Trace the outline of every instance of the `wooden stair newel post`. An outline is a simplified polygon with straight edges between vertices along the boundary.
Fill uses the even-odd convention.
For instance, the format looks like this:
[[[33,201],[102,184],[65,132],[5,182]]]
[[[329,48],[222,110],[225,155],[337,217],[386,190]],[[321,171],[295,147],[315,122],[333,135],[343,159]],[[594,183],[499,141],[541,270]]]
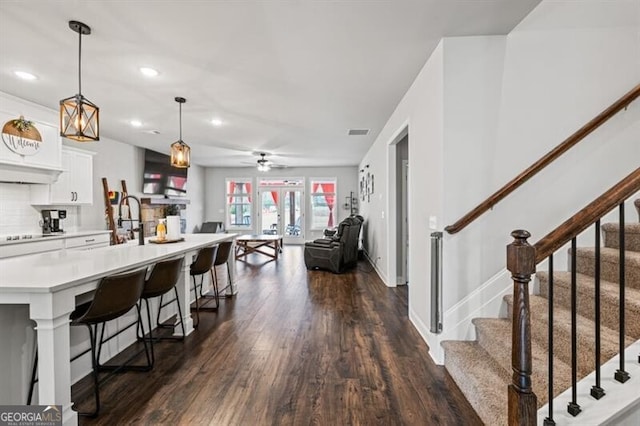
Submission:
[[[536,249],[527,242],[531,234],[524,230],[517,230],[510,233],[515,240],[507,246],[507,268],[512,274],[514,292],[513,299],[512,330],[512,382],[508,387],[508,422],[509,426],[520,425],[537,425],[537,398],[533,391],[531,380],[532,369],[529,285],[531,275],[535,273]]]

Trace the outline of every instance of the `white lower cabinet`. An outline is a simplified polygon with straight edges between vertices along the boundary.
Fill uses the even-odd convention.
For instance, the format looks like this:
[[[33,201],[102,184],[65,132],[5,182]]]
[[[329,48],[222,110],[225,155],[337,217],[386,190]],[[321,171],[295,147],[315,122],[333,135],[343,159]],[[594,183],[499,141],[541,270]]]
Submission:
[[[100,247],[105,247],[110,245],[110,236],[107,232],[103,234],[75,237],[65,239],[65,248],[68,249],[83,250],[92,249]]]
[[[5,258],[24,255],[40,253],[51,251],[59,250],[64,248],[64,239],[41,239],[37,241],[3,245],[0,245],[0,259]]]
[[[102,231],[90,231],[86,232],[82,232],[81,235],[76,235],[48,237],[31,240],[24,240],[19,242],[0,245],[0,259],[4,258],[34,254],[64,249],[73,250],[88,250],[102,247],[106,247],[110,245],[110,233]]]

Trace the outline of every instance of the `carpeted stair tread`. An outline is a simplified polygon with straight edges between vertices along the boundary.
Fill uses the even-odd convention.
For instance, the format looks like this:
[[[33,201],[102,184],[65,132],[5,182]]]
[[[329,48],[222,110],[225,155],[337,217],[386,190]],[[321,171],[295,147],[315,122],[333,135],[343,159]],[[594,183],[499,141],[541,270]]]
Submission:
[[[619,284],[612,282],[601,280],[600,286],[601,320],[602,325],[617,331],[619,320]],[[582,274],[576,274],[578,313],[585,318],[595,318],[595,281],[594,277]],[[640,289],[628,288],[625,291],[625,333],[636,339],[640,339]],[[554,273],[554,303],[568,310],[570,310],[571,273],[562,271]],[[547,298],[548,294],[548,272],[537,272],[536,276],[540,283],[540,295]]]
[[[477,341],[442,341],[445,357],[445,367],[485,424],[507,425],[507,387],[511,380],[511,317],[513,310],[513,295],[508,295],[504,297],[508,309],[508,318],[476,318],[472,321],[476,328]],[[601,265],[601,364],[619,353],[618,313],[619,309],[619,224],[607,223],[601,226],[604,246],[600,249]],[[578,297],[577,336],[577,374],[579,380],[594,371],[595,357],[594,289],[595,247],[579,247],[576,251],[576,262]],[[571,351],[570,272],[554,272],[554,395],[558,394],[569,388],[571,381]],[[537,276],[541,295],[530,295],[531,349],[533,367],[532,376],[532,385],[540,407],[548,402],[547,376],[548,354],[548,274],[538,272]],[[640,338],[640,223],[631,222],[625,224],[625,314],[625,347]],[[634,202],[640,222],[640,198]]]
[[[619,282],[619,250],[617,249],[603,247],[600,252],[601,260],[601,279],[612,282]],[[640,252],[630,251],[625,251],[625,278],[627,287],[640,289]],[[595,247],[580,247],[577,249],[576,266],[576,271],[583,274],[593,276],[595,272]]]
[[[578,315],[577,320],[577,337],[578,371],[579,375],[583,376],[594,370],[595,356],[594,349],[595,333],[593,321]],[[567,364],[571,365],[571,316],[570,311],[556,306],[554,310],[554,354]],[[532,337],[540,345],[547,348],[548,338],[548,300],[540,296],[530,295],[531,329]],[[607,327],[601,326],[601,362],[605,362],[618,353],[618,332]],[[512,316],[513,295],[506,295],[504,299],[508,303],[509,316]],[[626,338],[626,346],[634,341],[630,338]]]
[[[443,341],[442,345],[445,355],[445,367],[485,425],[507,425],[507,387],[511,380],[511,375],[475,341]]]
[[[640,223],[635,223],[625,223],[625,246],[626,250],[640,252]],[[606,223],[601,226],[604,242],[604,246],[610,248],[619,248],[619,223]]]
[[[479,344],[488,352],[505,368],[511,368],[511,335],[512,323],[509,319],[493,318],[476,318],[471,321],[475,326]],[[548,350],[532,340],[532,378],[533,390],[536,395],[539,408],[548,402]],[[568,388],[571,382],[571,367],[554,356],[554,395],[558,395]]]

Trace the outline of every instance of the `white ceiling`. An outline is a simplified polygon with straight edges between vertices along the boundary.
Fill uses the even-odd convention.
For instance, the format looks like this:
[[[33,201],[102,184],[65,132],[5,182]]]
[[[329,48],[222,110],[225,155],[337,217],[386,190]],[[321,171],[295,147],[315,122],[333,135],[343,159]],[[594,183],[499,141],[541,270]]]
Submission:
[[[37,0],[0,0],[0,90],[57,110],[59,100],[77,94],[78,35],[69,29],[68,20],[79,20],[92,27],[92,35],[82,37],[82,93],[101,108],[101,136],[167,153],[169,145],[179,138],[178,105],[173,98],[180,95],[188,100],[183,106],[183,140],[192,147],[192,162],[205,166],[238,166],[256,163],[255,151],[267,151],[275,162],[290,166],[357,165],[443,35],[507,34],[541,0],[403,0],[193,1],[131,0],[127,1]],[[149,80],[138,71],[140,66],[150,66],[161,72],[159,76]],[[37,81],[21,81],[13,73],[18,69],[36,74]],[[371,128],[369,136],[346,136],[350,128]],[[144,124],[137,129],[128,124],[134,117]],[[219,128],[210,123],[214,117],[224,122]]]

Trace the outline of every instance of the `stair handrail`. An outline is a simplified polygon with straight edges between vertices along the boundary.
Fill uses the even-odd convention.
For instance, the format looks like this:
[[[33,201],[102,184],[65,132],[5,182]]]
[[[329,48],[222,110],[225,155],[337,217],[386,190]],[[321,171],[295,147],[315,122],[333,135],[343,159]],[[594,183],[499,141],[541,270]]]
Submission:
[[[596,221],[621,203],[640,190],[640,167],[623,179],[562,224],[539,240],[534,246],[536,250],[536,257],[535,262],[538,264],[582,232]]]
[[[444,228],[449,234],[455,234],[463,229],[543,169],[582,140],[591,133],[640,96],[640,83],[595,117],[553,149],[498,190],[454,223]]]
[[[513,281],[512,344],[512,380],[508,388],[508,425],[537,425],[537,398],[533,390],[531,378],[532,373],[531,334],[529,288],[531,277],[536,271],[536,265],[548,257],[610,211],[640,190],[640,167],[639,167],[576,214],[545,236],[534,245],[530,245],[527,240],[531,236],[527,230],[515,230],[511,234],[514,238],[513,242],[507,246],[507,268],[511,273]]]

